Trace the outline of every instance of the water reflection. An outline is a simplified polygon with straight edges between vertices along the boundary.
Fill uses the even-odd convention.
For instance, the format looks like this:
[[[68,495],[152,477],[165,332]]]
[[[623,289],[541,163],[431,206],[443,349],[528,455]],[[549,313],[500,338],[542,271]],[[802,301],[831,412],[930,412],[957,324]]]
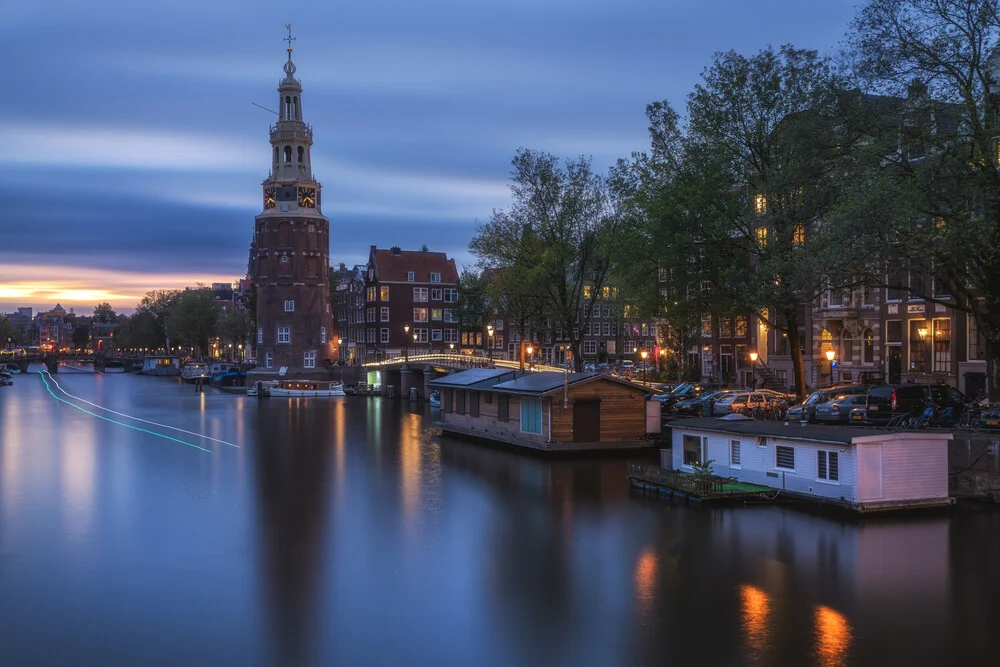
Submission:
[[[262,605],[272,616],[272,638],[275,664],[295,666],[311,664],[316,628],[316,608],[324,562],[324,531],[328,498],[327,471],[329,448],[322,435],[333,433],[333,410],[306,409],[305,401],[291,399],[288,405],[281,401],[261,401],[257,407],[254,452],[262,578],[267,599]]]
[[[747,657],[755,664],[759,663],[769,647],[770,641],[770,631],[769,624],[771,613],[771,604],[767,594],[758,588],[750,585],[741,585],[740,590],[741,616],[741,625],[744,635],[744,640],[747,651]]]
[[[816,649],[817,656],[821,667],[840,667],[847,664],[848,651],[852,641],[852,632],[850,624],[844,616],[831,608],[821,605],[816,608],[814,617],[815,621]]]

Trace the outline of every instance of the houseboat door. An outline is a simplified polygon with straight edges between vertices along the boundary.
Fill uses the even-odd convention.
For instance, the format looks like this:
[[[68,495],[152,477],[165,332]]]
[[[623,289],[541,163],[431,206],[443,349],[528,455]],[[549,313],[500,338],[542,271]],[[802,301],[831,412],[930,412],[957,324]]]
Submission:
[[[573,442],[600,442],[600,398],[576,399],[573,404]]]

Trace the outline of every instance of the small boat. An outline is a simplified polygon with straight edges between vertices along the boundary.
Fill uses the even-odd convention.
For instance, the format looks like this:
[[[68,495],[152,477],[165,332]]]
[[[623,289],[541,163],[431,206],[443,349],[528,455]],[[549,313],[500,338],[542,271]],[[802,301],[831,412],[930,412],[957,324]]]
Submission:
[[[245,381],[245,371],[236,363],[219,362],[211,365],[209,369],[209,380],[211,385],[216,386],[241,386]]]
[[[4,371],[0,371],[0,386],[13,386],[13,380],[12,376],[8,373]]]
[[[441,408],[441,401],[440,390],[435,390],[430,394],[429,399],[430,406],[434,408]]]
[[[259,396],[263,397],[270,396],[270,390],[273,388],[278,386],[278,381],[257,381],[247,387],[247,396]]]
[[[278,381],[277,385],[269,387],[270,395],[277,397],[337,397],[346,396],[342,383],[333,381],[313,380],[287,380],[283,379]]]
[[[21,373],[20,368],[17,364],[9,363],[11,364],[7,364],[5,369],[0,365],[0,373],[6,372],[9,375],[17,374]]]
[[[208,364],[200,362],[189,362],[182,368],[181,377],[183,381],[192,383],[198,380],[207,381],[210,377]]]
[[[169,355],[164,355],[160,356],[148,356],[144,358],[142,367],[139,373],[144,375],[163,376],[176,376],[180,375],[179,359],[175,356]]]

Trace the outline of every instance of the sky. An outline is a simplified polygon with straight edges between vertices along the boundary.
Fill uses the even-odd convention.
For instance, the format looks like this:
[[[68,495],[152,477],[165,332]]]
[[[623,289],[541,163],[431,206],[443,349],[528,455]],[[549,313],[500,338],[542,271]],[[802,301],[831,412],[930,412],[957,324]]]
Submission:
[[[103,300],[128,313],[146,291],[237,280],[245,275],[255,215],[261,210],[261,184],[270,166],[268,127],[275,117],[252,103],[274,109],[285,57],[285,24],[292,23],[294,59],[303,88],[303,118],[314,127],[313,172],[323,186],[323,212],[331,219],[331,263],[364,264],[370,245],[444,251],[462,267],[476,262],[467,250],[477,222],[508,206],[510,161],[519,146],[566,157],[590,156],[598,171],[648,146],[645,105],[666,98],[679,111],[715,52],[731,49],[748,54],[785,43],[832,54],[844,37],[855,11],[855,0],[392,0],[289,2],[191,0],[151,3],[128,0],[9,2],[0,30],[8,57],[0,79],[0,313],[24,306],[47,310],[57,303],[85,314]]]

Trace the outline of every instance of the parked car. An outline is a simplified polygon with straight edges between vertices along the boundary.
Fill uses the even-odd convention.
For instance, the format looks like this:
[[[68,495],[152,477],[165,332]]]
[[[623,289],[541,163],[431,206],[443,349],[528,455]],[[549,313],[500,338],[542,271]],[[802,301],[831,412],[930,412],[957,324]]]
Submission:
[[[883,424],[902,414],[920,415],[926,407],[933,399],[930,386],[923,384],[894,384],[873,386],[868,390],[865,408],[865,419],[867,423],[876,424]]]
[[[817,406],[826,402],[836,396],[850,394],[858,394],[863,395],[867,393],[869,387],[865,385],[842,385],[818,390],[813,392],[800,404],[789,407],[784,417],[789,420],[815,422],[815,413]]]
[[[815,422],[848,424],[852,410],[866,405],[867,394],[846,394],[836,396],[825,402],[815,406]]]
[[[713,403],[713,414],[721,416],[730,413],[741,412],[763,406],[769,404],[771,401],[764,393],[755,391],[753,392],[742,391],[729,393],[724,395],[718,400]]]
[[[672,412],[673,406],[682,401],[687,399],[705,396],[718,390],[720,386],[712,384],[688,383],[680,386],[670,393],[655,397],[660,400],[662,410],[668,412]]]
[[[714,411],[713,406],[714,402],[721,399],[729,393],[733,393],[738,390],[725,389],[714,392],[710,394],[704,394],[685,399],[678,402],[673,406],[673,410],[677,415],[700,416],[714,416]]]

